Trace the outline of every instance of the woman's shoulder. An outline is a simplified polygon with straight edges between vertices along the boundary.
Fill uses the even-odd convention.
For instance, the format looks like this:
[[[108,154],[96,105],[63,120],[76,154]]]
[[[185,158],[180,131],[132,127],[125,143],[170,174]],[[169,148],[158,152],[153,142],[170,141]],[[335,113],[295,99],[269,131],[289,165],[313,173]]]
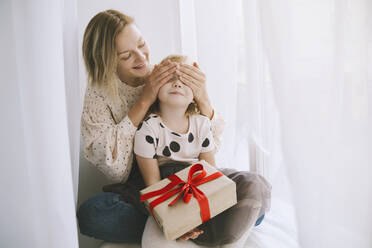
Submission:
[[[93,85],[90,83],[88,83],[85,90],[85,99],[84,97],[85,102],[91,100],[97,101],[98,100],[104,100],[105,96],[104,92],[106,91],[102,88],[95,85]]]

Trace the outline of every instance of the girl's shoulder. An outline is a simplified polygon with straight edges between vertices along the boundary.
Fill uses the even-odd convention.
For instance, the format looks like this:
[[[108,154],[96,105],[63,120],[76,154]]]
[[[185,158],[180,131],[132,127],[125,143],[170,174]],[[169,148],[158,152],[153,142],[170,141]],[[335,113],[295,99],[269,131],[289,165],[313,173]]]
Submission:
[[[145,126],[146,131],[147,130],[151,130],[154,133],[158,133],[160,123],[160,119],[158,115],[155,114],[151,114],[145,118],[140,124],[139,127]]]
[[[193,125],[195,129],[199,134],[207,132],[211,129],[211,122],[209,118],[203,115],[199,114],[194,114],[190,116],[190,121],[191,125]]]
[[[149,115],[142,121],[149,125],[151,125],[155,123],[159,123],[159,119],[160,119],[158,115],[156,114],[151,114]]]
[[[190,116],[191,120],[199,126],[200,125],[210,125],[210,119],[207,117],[203,115],[199,114],[194,114]]]

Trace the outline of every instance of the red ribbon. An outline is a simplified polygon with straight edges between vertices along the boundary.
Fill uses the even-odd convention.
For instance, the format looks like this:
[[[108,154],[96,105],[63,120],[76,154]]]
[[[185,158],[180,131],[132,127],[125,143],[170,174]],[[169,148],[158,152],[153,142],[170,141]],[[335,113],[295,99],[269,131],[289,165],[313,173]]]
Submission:
[[[203,164],[194,164],[189,171],[188,178],[187,182],[183,181],[176,174],[172,175],[167,178],[171,181],[169,184],[158,190],[147,193],[141,196],[140,200],[142,202],[153,197],[162,195],[149,203],[151,215],[153,212],[153,208],[178,193],[178,196],[170,203],[167,205],[169,206],[173,205],[183,194],[183,202],[188,203],[193,195],[198,201],[201,212],[202,223],[210,219],[210,210],[208,200],[204,193],[196,187],[200,185],[213,180],[224,175],[220,172],[213,173],[209,176],[205,177],[207,173],[203,168]],[[202,172],[194,177],[193,176],[194,174],[199,171]],[[179,185],[180,186],[174,189],[173,188]]]

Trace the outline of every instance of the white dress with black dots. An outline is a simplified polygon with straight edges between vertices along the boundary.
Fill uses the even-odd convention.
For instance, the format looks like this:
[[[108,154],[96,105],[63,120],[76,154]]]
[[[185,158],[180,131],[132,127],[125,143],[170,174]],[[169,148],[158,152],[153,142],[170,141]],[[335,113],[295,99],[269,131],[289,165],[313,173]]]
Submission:
[[[130,86],[117,79],[120,102],[114,102],[106,90],[88,84],[86,89],[81,120],[81,131],[83,143],[83,151],[85,158],[100,170],[107,178],[113,182],[124,182],[127,180],[131,170],[133,159],[133,145],[134,137],[137,127],[135,127],[128,116],[128,112],[139,98],[143,90],[143,86],[135,87]],[[224,128],[224,121],[221,115],[216,111],[211,121],[212,133],[217,151],[220,144],[220,138]]]
[[[189,116],[189,128],[187,133],[182,134],[174,132],[166,126],[159,115],[152,114],[139,125],[135,135],[134,146],[134,153],[140,157],[158,159],[159,166],[172,161],[186,162],[191,164],[197,162],[200,154],[214,150],[215,145],[211,129],[211,122],[207,117],[196,114]]]

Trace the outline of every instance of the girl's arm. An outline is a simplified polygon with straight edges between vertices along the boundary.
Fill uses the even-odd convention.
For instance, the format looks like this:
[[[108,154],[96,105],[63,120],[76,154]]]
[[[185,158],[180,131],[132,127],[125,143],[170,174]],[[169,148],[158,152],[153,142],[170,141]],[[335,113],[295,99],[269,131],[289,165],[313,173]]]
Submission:
[[[136,158],[138,165],[146,186],[149,186],[161,180],[159,167],[158,166],[158,162],[156,159],[146,158],[136,155]]]
[[[199,158],[199,160],[204,160],[211,165],[215,167],[216,167],[215,162],[214,151],[208,151],[210,152],[200,153]]]

